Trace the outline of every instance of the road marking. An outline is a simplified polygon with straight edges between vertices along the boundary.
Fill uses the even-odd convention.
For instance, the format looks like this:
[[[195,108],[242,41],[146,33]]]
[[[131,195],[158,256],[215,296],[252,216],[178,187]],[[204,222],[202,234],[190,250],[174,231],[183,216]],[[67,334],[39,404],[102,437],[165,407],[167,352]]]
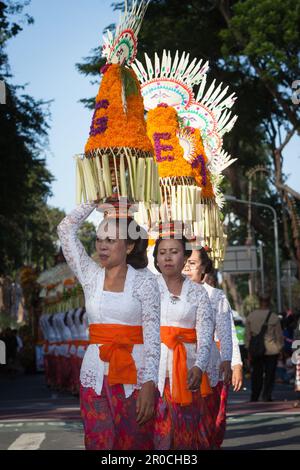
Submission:
[[[40,426],[38,427],[45,426],[67,426],[67,427],[76,425],[80,425],[83,423],[79,422],[79,421],[75,423],[71,422],[62,422],[58,421],[54,422],[50,421],[44,422],[43,423],[36,421],[25,421],[27,422],[17,423],[18,422],[12,423],[8,423],[0,424],[0,428],[11,428],[29,426]]]
[[[251,413],[253,412],[248,412],[240,413],[242,412],[234,413],[228,413],[227,415],[228,417],[243,416],[289,416],[299,417],[300,419],[300,413],[298,412],[286,411],[278,412],[274,411],[272,412],[259,412]]]
[[[23,423],[17,422],[12,422],[14,423],[9,423],[5,424],[5,427],[9,428],[12,427],[12,428],[19,427],[23,426]]]
[[[42,443],[45,439],[46,435],[45,433],[25,433],[27,434],[22,434],[9,446],[8,450],[35,450],[39,449]]]

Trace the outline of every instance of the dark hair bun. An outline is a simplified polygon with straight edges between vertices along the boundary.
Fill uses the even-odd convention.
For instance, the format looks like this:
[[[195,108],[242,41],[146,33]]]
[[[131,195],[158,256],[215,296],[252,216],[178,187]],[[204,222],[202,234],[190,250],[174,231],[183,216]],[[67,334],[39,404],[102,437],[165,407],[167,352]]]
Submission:
[[[213,269],[213,265],[212,261],[209,257],[204,247],[202,247],[199,251],[199,255],[201,262],[202,265],[205,266],[205,274],[207,274],[211,273]]]
[[[132,219],[131,224],[134,224],[136,232],[140,234],[139,238],[135,240],[131,240],[129,233],[128,235],[127,244],[133,243],[134,247],[130,254],[128,255],[126,260],[127,264],[131,265],[135,269],[145,269],[148,265],[147,249],[148,247],[148,236],[146,231],[133,220]]]

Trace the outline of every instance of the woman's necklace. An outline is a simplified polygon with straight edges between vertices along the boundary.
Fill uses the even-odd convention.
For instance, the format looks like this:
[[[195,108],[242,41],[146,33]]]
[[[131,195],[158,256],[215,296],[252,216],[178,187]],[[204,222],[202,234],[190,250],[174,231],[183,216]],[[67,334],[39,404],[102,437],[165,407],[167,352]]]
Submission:
[[[178,295],[176,295],[172,293],[169,291],[169,294],[170,300],[173,305],[177,304],[181,299],[182,298]],[[181,288],[182,290],[183,282],[182,284]],[[168,285],[167,286],[168,290],[169,290]],[[183,281],[184,283],[184,278]]]
[[[172,294],[170,294],[170,300],[173,305],[175,305],[178,301],[182,300],[180,298],[180,296],[176,296]]]

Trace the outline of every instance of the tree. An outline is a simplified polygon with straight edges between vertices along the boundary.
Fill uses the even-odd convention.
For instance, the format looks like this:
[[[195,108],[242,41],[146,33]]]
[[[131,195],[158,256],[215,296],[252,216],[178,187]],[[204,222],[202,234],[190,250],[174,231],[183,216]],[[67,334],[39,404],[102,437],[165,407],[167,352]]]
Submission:
[[[94,224],[89,222],[84,222],[81,226],[78,232],[78,236],[80,240],[85,248],[88,254],[91,256],[94,254],[95,250],[96,233]]]
[[[300,136],[300,108],[292,98],[293,91],[292,84],[298,76],[300,53],[300,4],[295,0],[276,1],[270,0],[265,0],[258,2],[251,0],[233,2],[226,0],[218,1],[218,7],[228,27],[221,32],[221,36],[224,42],[222,48],[228,68],[233,66],[244,74],[252,75],[258,78],[267,92],[275,110],[263,122],[274,167],[274,183],[279,192],[282,205],[282,213],[284,228],[285,245],[290,257],[295,257],[298,263],[298,269],[300,274],[300,235],[298,210],[294,198],[300,200],[300,194],[286,184],[282,168],[283,160],[282,152],[290,140],[296,133]],[[292,233],[288,234],[287,215],[291,221]],[[290,234],[293,238],[294,252],[290,249]]]

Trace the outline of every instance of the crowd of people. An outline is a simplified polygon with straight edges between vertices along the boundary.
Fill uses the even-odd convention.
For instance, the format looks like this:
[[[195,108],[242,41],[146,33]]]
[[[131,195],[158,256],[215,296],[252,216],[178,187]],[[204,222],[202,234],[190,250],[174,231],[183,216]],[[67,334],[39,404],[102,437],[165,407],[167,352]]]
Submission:
[[[69,392],[75,395],[79,393],[79,379],[82,360],[88,344],[89,335],[88,331],[87,316],[84,308],[79,308],[63,313],[58,313],[50,315],[44,314],[40,317],[40,327],[42,331],[44,339],[43,350],[46,384],[54,390],[65,391]]]
[[[185,237],[178,239],[170,232],[170,238],[158,237],[153,254],[157,276],[147,268],[147,241],[141,239],[131,240],[128,228],[128,219],[104,219],[97,232],[96,248],[99,264],[89,257],[77,236],[77,230],[94,208],[95,204],[81,204],[59,225],[59,235],[66,260],[84,288],[86,312],[75,311],[41,318],[41,327],[47,339],[45,346],[47,383],[76,392],[78,385],[75,379],[79,377],[80,400],[85,432],[86,449],[197,449],[220,448],[224,438],[228,389],[231,382],[236,391],[242,387],[242,361],[230,306],[224,292],[211,285],[212,262],[204,248],[188,249]],[[76,345],[80,314],[84,321],[85,341],[89,340],[83,359],[78,360],[79,349]],[[117,223],[118,237],[108,237],[109,225]]]
[[[272,312],[269,295],[260,296],[260,307],[249,314],[245,321],[235,320],[229,303],[223,291],[217,288],[218,279],[207,249],[190,245],[184,237],[178,240],[172,233],[169,239],[159,238],[156,242],[153,253],[146,252],[147,240],[135,242],[102,238],[103,230],[99,229],[96,244],[100,265],[89,258],[75,233],[93,206],[82,205],[63,221],[59,231],[66,258],[86,289],[86,307],[53,314],[42,314],[39,324],[44,338],[43,350],[46,384],[54,390],[68,392],[80,397],[87,449],[123,448],[125,439],[129,448],[184,449],[215,449],[221,447],[226,430],[226,412],[229,389],[240,391],[245,375],[251,378],[251,401],[271,401],[274,383],[295,384],[297,396],[294,406],[300,407],[300,387],[299,362],[293,360],[294,342],[300,339],[300,316],[291,312],[279,315]],[[0,336],[6,347],[6,369],[9,373],[17,371],[18,357],[22,354],[23,344],[17,329],[6,328]],[[251,357],[251,339],[258,336],[266,322],[263,356]],[[120,271],[118,262],[123,243],[126,275]],[[156,275],[147,268],[148,256],[153,256]],[[116,276],[105,278],[106,269],[116,270]],[[100,304],[93,296],[100,291]],[[142,309],[142,320],[139,320],[138,308]],[[101,224],[109,224],[116,221],[108,220]],[[107,336],[102,332],[107,328]],[[122,356],[128,347],[127,355]]]
[[[245,332],[245,346],[247,354],[246,361],[246,369],[251,378],[251,401],[256,402],[261,395],[264,401],[269,402],[273,401],[272,394],[275,383],[290,384],[295,384],[296,398],[294,407],[300,407],[299,373],[299,359],[297,350],[300,348],[295,343],[300,337],[300,317],[297,312],[293,313],[289,311],[279,314],[272,312],[271,306],[271,300],[269,294],[265,294],[260,296],[260,306],[249,314],[246,319]],[[262,353],[256,357],[255,352],[251,352],[251,341],[253,337],[257,337],[264,327],[265,324],[265,330],[263,336],[264,349]]]
[[[59,234],[66,259],[84,288],[86,307],[51,315],[43,314],[39,321],[45,339],[44,348],[45,368],[47,384],[54,389],[79,394],[87,449],[216,449],[221,447],[226,430],[226,412],[229,387],[238,392],[242,388],[244,364],[241,355],[242,350],[251,372],[251,401],[258,401],[261,394],[264,401],[271,401],[276,374],[280,369],[282,358],[291,357],[296,328],[294,316],[288,315],[282,320],[270,308],[270,298],[264,294],[260,299],[260,308],[250,313],[246,320],[244,339],[238,336],[230,305],[223,291],[217,288],[217,277],[207,250],[189,243],[184,237],[177,239],[171,229],[167,239],[160,237],[156,241],[153,253],[147,253],[147,239],[131,240],[126,223],[120,219],[104,219],[97,232],[96,248],[99,264],[89,257],[76,235],[79,227],[94,208],[94,204],[84,204],[77,207],[59,226]],[[259,335],[265,323],[266,327],[263,335],[264,353],[257,357],[251,354],[251,340]],[[108,237],[108,225],[117,223],[117,238]],[[156,275],[148,269],[148,255],[153,256]]]

